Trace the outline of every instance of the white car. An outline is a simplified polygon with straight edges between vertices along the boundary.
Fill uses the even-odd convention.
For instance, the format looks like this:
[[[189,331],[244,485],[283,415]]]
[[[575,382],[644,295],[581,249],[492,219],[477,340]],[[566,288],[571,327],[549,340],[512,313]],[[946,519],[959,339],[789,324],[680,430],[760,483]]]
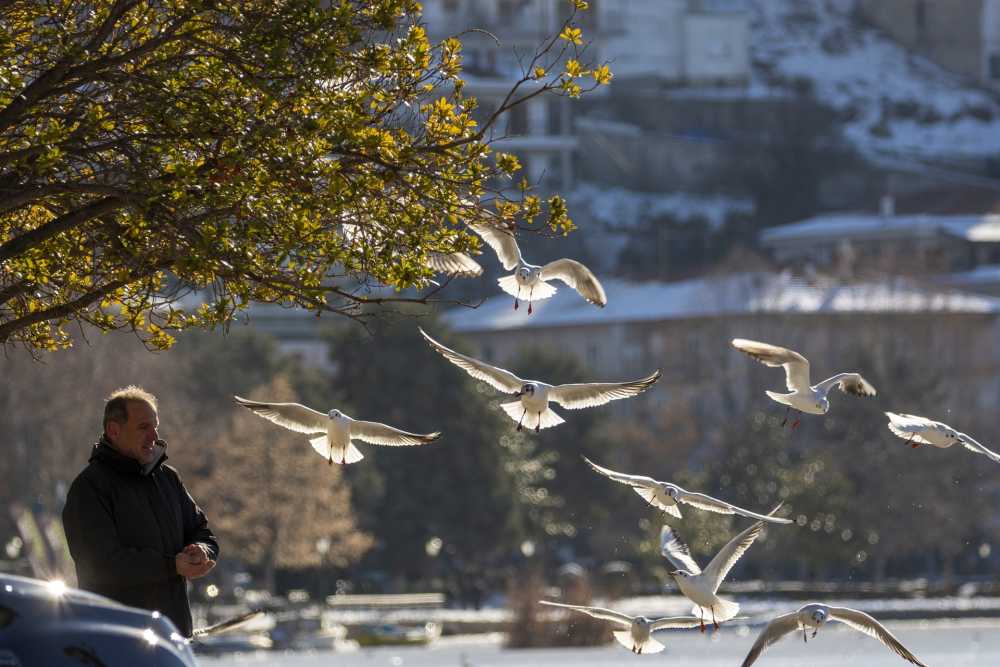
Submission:
[[[83,664],[111,667],[196,667],[197,663],[187,639],[181,636],[172,622],[160,613],[125,606],[98,595],[67,587],[60,581],[49,582],[0,573],[0,667],[31,667],[39,664],[48,667],[78,667]]]

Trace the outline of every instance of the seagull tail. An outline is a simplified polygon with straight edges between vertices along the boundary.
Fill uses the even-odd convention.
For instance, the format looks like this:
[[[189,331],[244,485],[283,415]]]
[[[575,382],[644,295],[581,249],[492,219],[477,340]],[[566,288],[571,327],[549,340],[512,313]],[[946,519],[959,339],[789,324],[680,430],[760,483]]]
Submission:
[[[541,414],[530,412],[525,414],[523,405],[520,400],[510,402],[499,405],[515,423],[520,422],[525,429],[534,429],[537,427],[541,429],[552,427],[564,423],[563,419],[549,407]]]
[[[330,460],[334,463],[340,463],[349,464],[357,462],[364,458],[363,454],[356,448],[352,442],[348,440],[346,447],[334,445],[332,448],[326,434],[324,434],[310,439],[310,443],[315,451],[326,459]]]
[[[766,395],[776,402],[786,405],[791,406],[789,399],[790,394],[784,394],[768,390],[765,390]]]
[[[526,292],[522,295],[520,287],[514,275],[510,275],[499,278],[497,282],[502,290],[508,294],[516,298],[527,298]]]
[[[692,614],[696,616],[704,615],[706,622],[711,621],[714,608],[714,619],[719,623],[730,620],[738,615],[740,609],[740,605],[734,602],[720,599],[711,608],[707,607],[703,608],[697,605],[693,607]]]

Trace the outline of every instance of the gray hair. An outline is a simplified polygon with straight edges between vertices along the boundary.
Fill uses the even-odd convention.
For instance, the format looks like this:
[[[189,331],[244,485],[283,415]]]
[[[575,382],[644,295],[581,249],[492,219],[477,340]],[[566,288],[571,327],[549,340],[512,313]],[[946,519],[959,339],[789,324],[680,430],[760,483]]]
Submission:
[[[135,385],[130,385],[116,390],[108,396],[104,409],[103,427],[106,434],[109,422],[115,422],[123,425],[128,419],[127,405],[131,402],[143,402],[155,411],[159,410],[156,396]]]

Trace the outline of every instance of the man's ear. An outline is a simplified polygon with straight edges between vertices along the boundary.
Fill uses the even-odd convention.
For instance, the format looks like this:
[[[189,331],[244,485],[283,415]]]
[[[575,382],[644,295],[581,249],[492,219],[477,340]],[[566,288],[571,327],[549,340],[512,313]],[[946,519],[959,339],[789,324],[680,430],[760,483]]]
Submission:
[[[117,422],[113,421],[109,421],[106,430],[106,434],[113,445],[119,437],[121,433],[122,425]]]

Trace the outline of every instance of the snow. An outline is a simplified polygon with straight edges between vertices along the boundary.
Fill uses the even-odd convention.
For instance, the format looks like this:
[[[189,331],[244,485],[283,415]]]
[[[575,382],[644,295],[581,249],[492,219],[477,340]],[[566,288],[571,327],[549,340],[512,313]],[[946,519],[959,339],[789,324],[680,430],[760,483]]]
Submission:
[[[566,196],[573,212],[578,215],[581,210],[589,211],[593,218],[610,229],[620,230],[636,227],[643,221],[669,217],[681,222],[687,222],[702,218],[714,229],[718,229],[731,214],[751,214],[754,210],[754,202],[749,199],[723,195],[705,195],[686,192],[645,193],[618,187],[603,187],[591,184],[581,184]]]
[[[814,217],[797,223],[768,228],[759,233],[761,242],[766,244],[778,241],[820,239],[852,237],[929,236],[942,232],[973,242],[1000,242],[1000,215],[921,215],[893,216],[854,214],[834,214]]]
[[[738,274],[668,283],[662,282],[634,283],[616,279],[602,281],[608,297],[608,304],[603,310],[588,303],[572,290],[559,284],[559,292],[551,299],[534,302],[534,314],[528,315],[524,307],[514,311],[511,297],[504,295],[490,298],[476,309],[460,308],[447,311],[444,317],[457,332],[486,331],[585,325],[607,325],[622,322],[656,321],[700,317],[714,317],[756,313],[803,314],[880,312],[911,313],[1000,313],[1000,299],[952,291],[932,290],[909,285],[902,279],[879,283],[847,285],[829,284],[808,284],[787,274]]]
[[[912,54],[877,30],[857,23],[851,18],[854,3],[849,1],[797,0],[753,0],[751,51],[754,63],[753,90],[788,90],[797,78],[810,81],[815,98],[849,117],[844,126],[845,135],[858,149],[917,157],[946,156],[969,158],[989,157],[1000,151],[1000,105],[996,98],[926,60]],[[882,118],[883,101],[889,108],[901,102],[910,106],[915,118],[888,118],[885,124],[886,136],[871,134]],[[972,116],[972,110],[993,118],[985,121]]]

